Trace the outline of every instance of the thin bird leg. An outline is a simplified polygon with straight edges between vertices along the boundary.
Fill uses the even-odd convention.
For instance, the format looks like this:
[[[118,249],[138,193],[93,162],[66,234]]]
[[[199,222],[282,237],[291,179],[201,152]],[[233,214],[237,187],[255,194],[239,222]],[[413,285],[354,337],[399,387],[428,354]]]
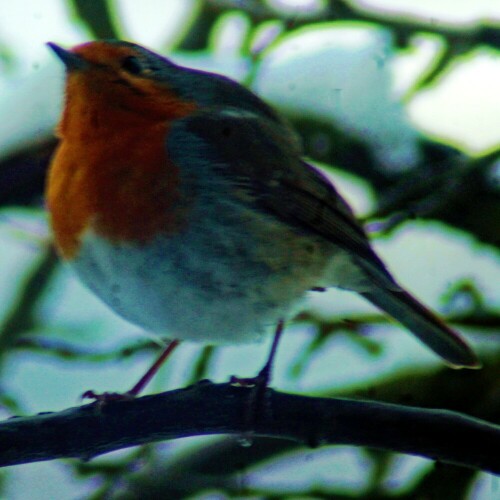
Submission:
[[[175,339],[169,343],[157,359],[153,364],[141,378],[126,394],[135,397],[140,394],[145,387],[155,375],[174,349],[179,345],[180,341]]]
[[[245,378],[231,377],[230,382],[239,386],[250,388],[249,396],[245,405],[243,417],[243,431],[240,439],[242,446],[249,446],[253,441],[253,435],[256,423],[258,422],[260,412],[265,410],[266,400],[265,395],[271,379],[273,363],[277,352],[278,345],[283,333],[284,327],[284,321],[280,320],[277,325],[269,355],[265,364],[256,376],[252,378]]]
[[[271,380],[271,374],[273,365],[277,352],[278,346],[284,330],[284,321],[280,320],[277,325],[272,344],[269,354],[268,358],[263,368],[261,369],[256,378],[263,381],[266,388]]]
[[[263,367],[255,377],[246,378],[242,378],[235,376],[231,376],[230,383],[233,384],[247,387],[252,386],[260,386],[262,391],[263,390],[268,387],[271,377],[272,368],[277,351],[278,345],[282,336],[284,328],[284,321],[279,319],[275,332],[272,345],[266,362]]]
[[[165,348],[153,364],[135,385],[128,391],[124,393],[113,393],[111,392],[97,393],[91,390],[86,391],[81,397],[84,399],[94,399],[97,403],[102,404],[114,401],[129,400],[138,396],[149,382],[155,375],[174,349],[179,345],[179,340],[172,340]]]

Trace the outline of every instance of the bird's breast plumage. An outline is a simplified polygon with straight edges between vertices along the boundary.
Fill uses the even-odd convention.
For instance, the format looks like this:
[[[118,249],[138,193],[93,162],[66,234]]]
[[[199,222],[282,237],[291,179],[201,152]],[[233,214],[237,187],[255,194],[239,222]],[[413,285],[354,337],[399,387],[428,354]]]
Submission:
[[[155,238],[158,233],[172,233],[180,230],[187,210],[188,200],[179,198],[179,174],[177,166],[169,160],[164,145],[167,126],[161,123],[139,130],[131,126],[117,131],[103,131],[91,138],[63,140],[54,158],[49,176],[47,197],[57,246],[64,257],[71,260],[78,253],[82,234],[88,228],[110,241],[121,242],[144,243]]]

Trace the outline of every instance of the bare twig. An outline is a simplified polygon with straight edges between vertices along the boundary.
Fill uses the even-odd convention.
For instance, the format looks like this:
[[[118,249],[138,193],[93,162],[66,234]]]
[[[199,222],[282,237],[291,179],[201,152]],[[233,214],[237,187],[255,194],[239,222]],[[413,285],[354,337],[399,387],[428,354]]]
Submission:
[[[5,354],[10,347],[21,334],[33,329],[36,324],[35,314],[39,301],[43,297],[56,269],[57,261],[54,249],[48,246],[41,254],[39,260],[35,263],[31,272],[22,284],[18,299],[5,319],[0,326],[0,353]]]

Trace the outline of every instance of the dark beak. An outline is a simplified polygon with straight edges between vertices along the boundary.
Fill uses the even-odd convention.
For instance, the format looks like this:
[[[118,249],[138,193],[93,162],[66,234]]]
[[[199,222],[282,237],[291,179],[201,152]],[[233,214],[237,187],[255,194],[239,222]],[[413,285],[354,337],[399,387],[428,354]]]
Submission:
[[[80,56],[57,45],[51,42],[47,42],[47,46],[54,51],[54,52],[63,63],[68,71],[72,71],[81,70],[88,68],[88,62]]]

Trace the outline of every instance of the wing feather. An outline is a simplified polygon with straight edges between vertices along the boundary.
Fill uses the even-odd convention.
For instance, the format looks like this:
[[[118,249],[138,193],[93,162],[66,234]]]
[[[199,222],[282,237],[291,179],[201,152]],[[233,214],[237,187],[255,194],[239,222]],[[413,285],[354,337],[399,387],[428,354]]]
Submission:
[[[367,236],[347,203],[323,174],[312,166],[302,160],[300,144],[294,132],[288,127],[247,111],[234,108],[212,108],[180,120],[176,130],[171,131],[170,149],[175,153],[176,142],[194,144],[199,143],[204,150],[200,156],[213,158],[212,167],[214,174],[228,181],[233,194],[243,200],[250,200],[255,208],[296,227],[300,230],[318,234],[356,257],[356,262],[374,279],[379,281],[382,286],[397,289],[397,285],[381,261],[371,248]],[[193,134],[197,140],[181,140],[180,134]]]

